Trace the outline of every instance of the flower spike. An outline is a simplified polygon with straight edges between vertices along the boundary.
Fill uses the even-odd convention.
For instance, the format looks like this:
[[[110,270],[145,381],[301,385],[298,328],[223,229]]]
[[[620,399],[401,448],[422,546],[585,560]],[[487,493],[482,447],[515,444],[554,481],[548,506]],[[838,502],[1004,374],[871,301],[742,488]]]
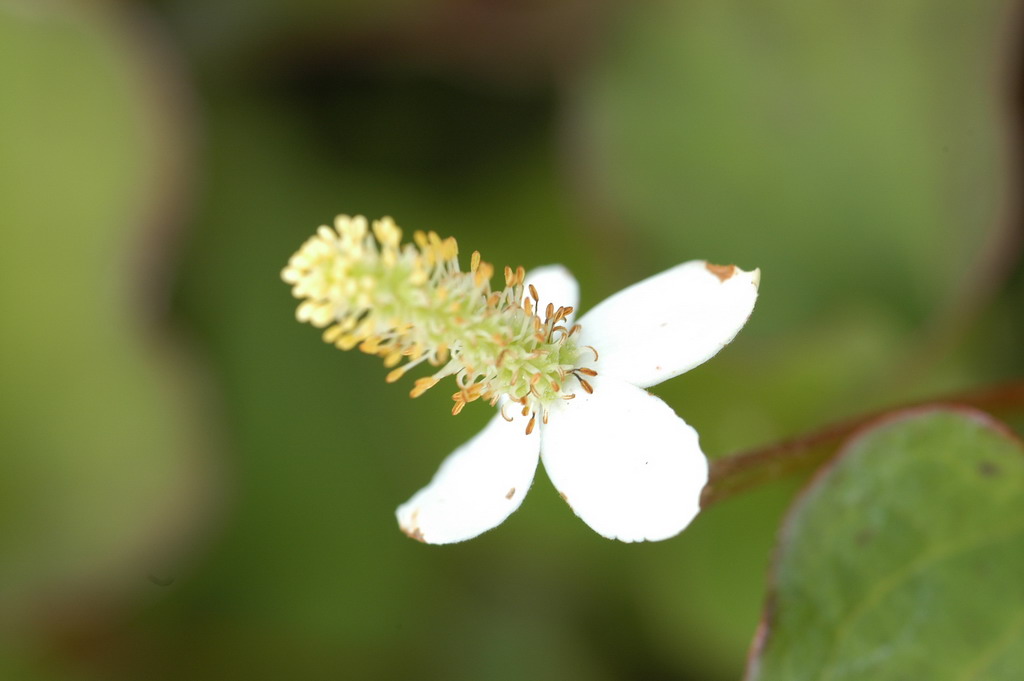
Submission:
[[[542,307],[537,285],[525,282],[525,269],[504,268],[505,287],[497,292],[490,289],[494,268],[474,251],[468,272],[459,271],[457,240],[417,231],[411,243],[401,243],[402,232],[390,217],[375,221],[369,228],[365,217],[337,217],[333,228],[324,226],[302,246],[282,272],[282,279],[291,285],[294,296],[301,299],[296,318],[324,329],[323,339],[343,350],[355,349],[384,358],[389,384],[402,378],[407,371],[425,362],[438,368],[430,377],[417,380],[410,394],[416,398],[445,377],[453,375],[460,390],[454,396],[453,414],[458,414],[467,403],[480,399],[494,403],[502,396],[524,403],[524,409],[545,418],[550,406],[560,400],[566,376],[573,375],[590,355],[578,346],[578,330],[567,332],[559,323],[572,309],[562,307],[555,316],[553,301]]]

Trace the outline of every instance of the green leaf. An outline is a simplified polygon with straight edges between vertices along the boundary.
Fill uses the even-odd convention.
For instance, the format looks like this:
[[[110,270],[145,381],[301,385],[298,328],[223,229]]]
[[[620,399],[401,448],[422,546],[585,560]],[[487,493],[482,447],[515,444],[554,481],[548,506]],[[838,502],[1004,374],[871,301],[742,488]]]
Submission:
[[[999,121],[1005,98],[995,74],[1007,51],[997,37],[1007,14],[1008,2],[873,2],[857,4],[795,0],[753,6],[743,1],[700,0],[636,6],[617,27],[616,36],[582,91],[577,128],[587,132],[589,197],[599,197],[624,225],[664,243],[667,258],[677,253],[763,268],[765,288],[758,314],[777,329],[786,329],[814,315],[860,300],[912,319],[924,319],[949,306],[966,279],[983,271],[976,266],[987,238],[998,227],[1009,184],[1005,180],[1005,139]]]
[[[1024,458],[1021,443],[985,414],[963,408],[933,408],[903,412],[857,435],[796,501],[781,531],[767,611],[755,643],[747,678],[754,681],[910,680],[1017,679],[1024,668],[1024,497]]]
[[[152,53],[139,50],[132,34],[102,9],[46,3],[8,3],[0,7],[0,80],[4,83],[0,109],[0,214],[4,228],[4,246],[0,256],[0,303],[5,319],[0,337],[0,452],[0,593],[5,619],[42,600],[53,601],[53,590],[111,581],[117,591],[148,588],[147,573],[171,570],[154,553],[180,540],[206,502],[206,441],[197,422],[197,397],[192,366],[162,332],[159,346],[144,322],[160,317],[158,261],[143,250],[149,226],[166,218],[153,209],[175,185],[180,130],[155,95],[166,74]]]

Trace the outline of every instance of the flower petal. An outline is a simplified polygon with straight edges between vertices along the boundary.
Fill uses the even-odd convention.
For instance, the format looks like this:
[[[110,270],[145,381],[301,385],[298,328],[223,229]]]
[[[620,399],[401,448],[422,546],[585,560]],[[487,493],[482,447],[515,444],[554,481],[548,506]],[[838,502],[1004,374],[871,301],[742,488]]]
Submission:
[[[757,296],[761,271],[746,272],[732,265],[719,266],[700,261],[690,261],[642,281],[611,296],[583,316],[580,345],[593,345],[599,352],[599,361],[591,366],[601,374],[615,376],[641,387],[651,386],[690,370],[709,359],[734,338],[750,316]]]
[[[529,285],[533,285],[539,296],[539,308],[542,317],[548,303],[552,303],[556,310],[560,307],[577,307],[579,299],[579,287],[576,280],[566,267],[559,265],[549,265],[534,269],[527,273],[526,280],[526,295],[530,296]],[[567,317],[567,325],[572,325],[573,314]]]
[[[536,470],[540,442],[538,433],[525,435],[525,420],[520,418],[508,423],[499,413],[476,436],[460,447],[445,460],[430,483],[397,509],[396,513],[401,529],[410,537],[431,544],[445,544],[467,540],[499,525],[521,504],[532,482]]]
[[[699,510],[699,497],[707,479],[707,462],[699,447],[697,432],[681,419],[663,401],[623,381],[604,376],[594,380],[594,394],[580,393],[558,413],[552,413],[550,420],[542,429],[542,461],[553,484],[577,515],[594,530],[606,537],[627,542],[661,540],[674,536],[687,526]]]

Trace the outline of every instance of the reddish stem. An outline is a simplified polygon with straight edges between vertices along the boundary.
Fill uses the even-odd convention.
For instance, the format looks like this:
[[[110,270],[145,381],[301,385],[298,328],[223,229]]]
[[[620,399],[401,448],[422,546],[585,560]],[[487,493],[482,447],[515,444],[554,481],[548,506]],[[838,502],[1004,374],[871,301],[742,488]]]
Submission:
[[[812,470],[829,458],[839,444],[853,432],[894,410],[890,408],[853,418],[775,444],[722,458],[711,462],[709,481],[702,494],[701,507],[706,508],[745,490],[788,475]],[[978,390],[904,406],[897,409],[917,407],[929,404],[942,404],[971,406],[997,415],[1019,413],[1024,405],[1024,379]]]

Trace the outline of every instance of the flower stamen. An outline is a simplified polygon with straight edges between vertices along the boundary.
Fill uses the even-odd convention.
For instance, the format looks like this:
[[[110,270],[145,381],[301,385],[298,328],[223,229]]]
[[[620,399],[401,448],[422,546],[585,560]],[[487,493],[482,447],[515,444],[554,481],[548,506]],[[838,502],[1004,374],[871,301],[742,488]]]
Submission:
[[[495,405],[502,396],[522,405],[522,416],[532,416],[526,432],[532,432],[538,419],[546,423],[549,407],[560,399],[571,399],[576,395],[565,392],[565,377],[573,374],[588,393],[594,389],[582,376],[595,376],[596,372],[581,365],[584,346],[598,358],[596,349],[578,344],[579,324],[566,328],[574,308],[547,302],[542,312],[540,292],[534,284],[525,284],[525,268],[503,267],[504,289],[491,290],[494,266],[482,260],[478,250],[471,254],[469,272],[460,271],[456,239],[442,238],[434,232],[413,232],[412,243],[402,243],[402,231],[389,217],[369,223],[366,218],[341,215],[332,227],[322,226],[291,259],[281,275],[301,301],[295,313],[298,319],[323,329],[323,340],[345,350],[358,348],[365,353],[380,356],[389,372],[384,379],[391,384],[422,363],[438,368],[432,375],[416,379],[409,396],[419,397],[446,376],[454,376],[458,390],[453,396],[452,414],[458,414],[468,403],[481,398]]]
[[[536,416],[534,413],[531,417],[526,427],[525,434],[530,435],[533,431],[536,424]]]

